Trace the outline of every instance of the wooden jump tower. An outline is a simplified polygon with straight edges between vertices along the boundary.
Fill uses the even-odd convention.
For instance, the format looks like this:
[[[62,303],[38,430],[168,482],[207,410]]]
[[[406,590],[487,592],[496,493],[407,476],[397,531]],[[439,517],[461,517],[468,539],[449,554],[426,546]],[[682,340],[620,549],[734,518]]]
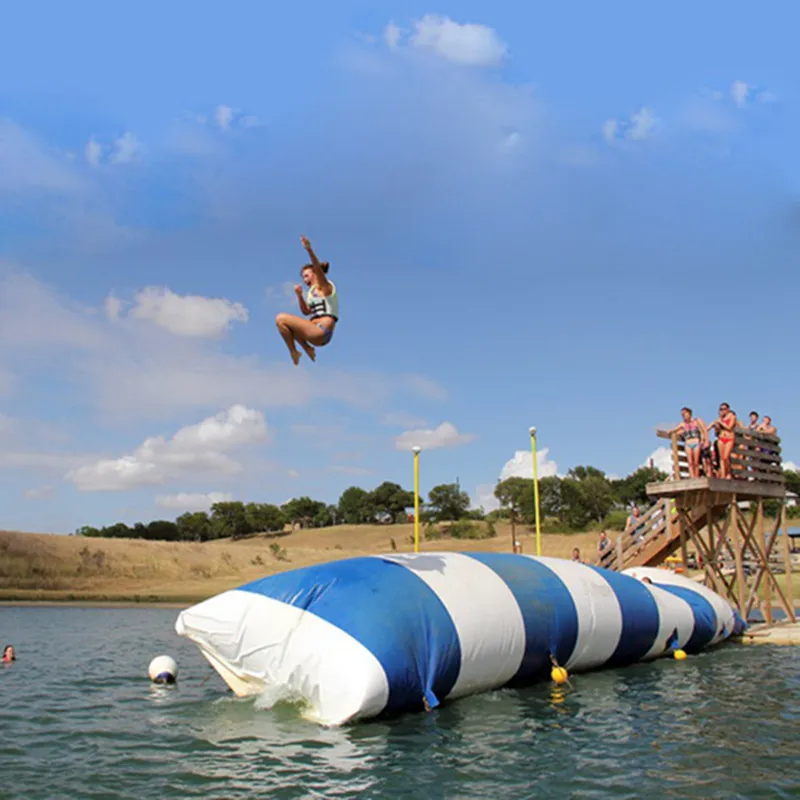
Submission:
[[[782,466],[780,439],[776,436],[738,428],[730,463],[732,477],[728,479],[709,477],[690,478],[683,442],[676,436],[659,430],[658,436],[671,440],[673,474],[668,481],[647,484],[647,494],[658,500],[647,516],[663,520],[659,525],[651,521],[650,530],[638,538],[638,553],[631,547],[630,565],[646,563],[654,565],[680,547],[684,565],[688,564],[687,546],[692,545],[705,574],[705,584],[729,600],[746,620],[759,600],[759,589],[763,588],[763,612],[768,625],[773,623],[773,599],[792,623],[797,621],[793,602],[791,560],[785,501],[786,489]],[[765,500],[778,507],[775,520],[766,523],[764,507]],[[622,545],[618,543],[614,557],[618,569],[626,567]],[[773,551],[782,527],[782,554]],[[778,570],[785,574],[785,589],[775,577]]]

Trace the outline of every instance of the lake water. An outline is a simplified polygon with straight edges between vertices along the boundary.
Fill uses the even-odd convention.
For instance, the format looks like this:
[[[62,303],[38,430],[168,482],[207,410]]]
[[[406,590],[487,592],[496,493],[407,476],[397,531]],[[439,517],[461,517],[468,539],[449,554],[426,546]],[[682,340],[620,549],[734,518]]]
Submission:
[[[800,796],[800,651],[795,647],[726,645],[682,662],[671,660],[575,676],[563,692],[547,683],[524,690],[506,690],[460,700],[434,712],[328,730],[302,721],[291,708],[262,711],[254,701],[233,699],[193,645],[172,632],[178,610],[153,608],[0,607],[0,642],[15,644],[19,660],[0,669],[0,798],[35,800],[123,798],[434,798],[463,799],[556,797],[615,798],[775,798]],[[176,688],[153,687],[145,676],[150,659],[161,652],[172,654],[179,664],[179,684]]]

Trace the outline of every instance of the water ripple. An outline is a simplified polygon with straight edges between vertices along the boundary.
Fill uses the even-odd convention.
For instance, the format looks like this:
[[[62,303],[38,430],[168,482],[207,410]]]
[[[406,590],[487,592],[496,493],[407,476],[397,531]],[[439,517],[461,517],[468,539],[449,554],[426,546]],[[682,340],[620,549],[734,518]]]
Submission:
[[[261,711],[255,701],[232,698],[191,644],[173,635],[174,611],[160,609],[0,608],[0,638],[15,643],[20,660],[0,671],[0,690],[3,694],[0,797],[29,800],[147,798],[440,798],[466,800],[559,796],[591,798],[796,798],[800,774],[795,753],[800,712],[800,657],[796,648],[724,646],[682,662],[667,660],[573,677],[569,688],[540,685],[526,690],[505,690],[459,701],[434,712],[328,730],[303,721],[290,704]],[[145,676],[150,658],[161,652],[170,652],[180,664],[180,679],[177,687],[152,687]]]

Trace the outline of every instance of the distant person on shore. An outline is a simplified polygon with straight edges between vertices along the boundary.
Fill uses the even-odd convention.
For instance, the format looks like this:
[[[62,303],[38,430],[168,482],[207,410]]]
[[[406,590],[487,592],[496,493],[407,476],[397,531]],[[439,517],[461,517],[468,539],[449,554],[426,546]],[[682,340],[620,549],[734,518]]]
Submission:
[[[572,551],[572,556],[571,560],[579,563],[583,563],[580,553],[580,549],[578,547],[574,547]]]
[[[700,466],[701,448],[708,439],[708,432],[705,424],[702,419],[693,417],[691,408],[684,407],[680,410],[683,418],[681,423],[669,432],[670,435],[679,434],[684,443],[690,478],[696,478],[700,476]]]
[[[721,403],[719,407],[719,417],[711,424],[718,427],[719,467],[719,477],[723,479],[731,479],[731,457],[735,442],[735,431],[738,426],[738,419],[728,403]]]
[[[279,313],[276,317],[276,325],[290,353],[293,362],[296,367],[301,356],[295,344],[299,345],[313,362],[316,358],[315,348],[327,345],[331,340],[339,315],[336,285],[327,278],[329,263],[319,261],[308,239],[301,235],[301,243],[309,255],[310,262],[301,268],[301,277],[308,290],[305,299],[300,284],[294,287],[300,310],[308,319],[287,313]]]
[[[605,531],[601,531],[599,535],[598,544],[598,551],[599,555],[602,555],[610,543],[607,535]]]
[[[9,663],[16,660],[15,651],[13,645],[10,644],[5,646],[2,659],[3,663]]]

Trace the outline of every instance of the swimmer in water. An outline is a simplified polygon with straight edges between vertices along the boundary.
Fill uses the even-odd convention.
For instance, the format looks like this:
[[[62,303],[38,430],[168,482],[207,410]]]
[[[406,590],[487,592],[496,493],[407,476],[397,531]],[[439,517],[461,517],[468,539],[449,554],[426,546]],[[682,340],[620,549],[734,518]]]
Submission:
[[[16,660],[15,652],[13,645],[9,645],[11,644],[5,646],[3,653],[2,660],[3,663],[9,663]]]
[[[307,252],[311,262],[301,268],[301,277],[308,290],[305,298],[300,284],[294,287],[301,313],[310,319],[287,313],[279,313],[276,317],[276,325],[289,350],[294,366],[298,364],[301,355],[296,346],[297,343],[313,362],[316,358],[315,347],[325,346],[330,342],[338,319],[338,297],[335,284],[326,278],[329,268],[328,262],[320,262],[312,249],[309,241],[305,236],[301,236],[301,243]]]

